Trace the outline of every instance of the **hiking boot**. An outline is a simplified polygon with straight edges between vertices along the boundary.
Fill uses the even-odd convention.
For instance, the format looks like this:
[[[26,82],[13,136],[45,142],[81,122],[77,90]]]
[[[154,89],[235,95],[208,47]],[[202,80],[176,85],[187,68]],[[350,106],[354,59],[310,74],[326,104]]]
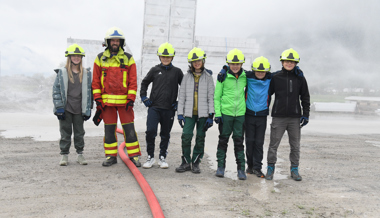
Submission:
[[[160,157],[158,164],[159,165],[161,169],[167,169],[169,167],[167,162],[166,161],[165,157],[161,156]]]
[[[239,180],[246,180],[247,178],[245,173],[244,170],[238,170],[238,172],[237,176]]]
[[[266,174],[265,179],[270,180],[274,179],[273,178],[275,167],[275,165],[273,164],[268,164],[267,169],[267,176]]]
[[[117,157],[111,156],[107,156],[106,159],[102,164],[102,166],[107,167],[111,166],[112,165],[117,163]]]
[[[60,155],[62,156],[61,160],[59,164],[61,165],[59,166],[67,166],[68,164],[68,155]]]
[[[86,160],[83,155],[84,154],[78,154],[77,161],[80,165],[87,165],[88,164]]]
[[[187,161],[185,157],[182,156],[182,164],[174,170],[177,170],[175,171],[181,173],[186,171],[190,171],[191,170],[191,166],[190,165]]]
[[[225,168],[223,167],[218,167],[216,172],[216,176],[219,177],[224,177]]]
[[[147,161],[143,164],[143,168],[146,168],[147,169],[152,167],[155,162],[155,161],[154,157],[152,157],[149,155],[148,154]]]
[[[249,174],[253,174],[253,170],[252,167],[248,167],[246,170],[246,173]]]
[[[196,163],[192,163],[192,172],[198,174],[201,172],[199,166],[199,162],[194,162]]]
[[[137,167],[141,167],[141,164],[139,160],[139,156],[133,156],[135,157],[131,157],[130,159],[133,164]]]
[[[257,169],[257,170],[254,169],[252,174],[255,174],[257,177],[261,178],[265,178],[265,176],[262,172],[261,169]]]
[[[292,166],[290,167],[291,171],[291,178],[293,178],[293,180],[298,181],[302,181],[302,177],[301,176],[298,172],[298,166]]]

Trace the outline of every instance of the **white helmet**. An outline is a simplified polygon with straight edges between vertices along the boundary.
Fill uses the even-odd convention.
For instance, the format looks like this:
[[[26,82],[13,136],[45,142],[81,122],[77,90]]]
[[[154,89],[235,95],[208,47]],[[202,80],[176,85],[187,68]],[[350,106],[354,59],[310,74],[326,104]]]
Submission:
[[[105,36],[104,41],[104,45],[102,46],[108,47],[109,45],[109,40],[112,39],[120,39],[120,43],[121,47],[124,47],[126,45],[125,41],[125,37],[123,33],[120,28],[116,27],[111,27],[113,28],[108,29]]]

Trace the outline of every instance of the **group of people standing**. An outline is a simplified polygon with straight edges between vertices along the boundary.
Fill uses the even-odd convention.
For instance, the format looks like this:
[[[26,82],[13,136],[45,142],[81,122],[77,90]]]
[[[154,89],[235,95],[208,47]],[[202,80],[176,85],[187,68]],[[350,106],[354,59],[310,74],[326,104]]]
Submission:
[[[61,150],[60,166],[67,166],[71,141],[72,129],[74,129],[74,143],[78,156],[77,163],[84,165],[88,164],[83,155],[84,139],[83,123],[90,118],[94,100],[96,104],[96,113],[93,118],[95,126],[104,120],[104,148],[106,158],[102,165],[107,167],[117,163],[117,139],[116,132],[118,115],[122,126],[127,152],[130,159],[137,167],[150,168],[155,164],[155,142],[159,123],[161,140],[158,161],[159,168],[165,169],[169,167],[167,157],[171,131],[176,111],[179,124],[182,128],[182,163],[174,170],[179,173],[190,171],[200,173],[200,163],[204,155],[206,130],[218,123],[219,137],[216,154],[218,165],[215,176],[224,177],[226,162],[226,155],[229,137],[232,133],[237,169],[237,176],[241,181],[246,179],[246,172],[272,181],[277,159],[277,150],[286,129],[288,133],[290,146],[291,177],[297,181],[303,180],[298,171],[300,155],[300,144],[301,128],[309,122],[310,98],[307,83],[303,73],[297,65],[300,59],[298,53],[292,49],[285,50],[281,55],[282,69],[274,73],[270,73],[271,67],[269,61],[264,57],[255,58],[251,67],[252,71],[246,71],[241,67],[245,61],[244,53],[237,49],[230,50],[226,58],[226,64],[218,75],[215,87],[211,70],[205,69],[206,54],[202,49],[194,47],[188,54],[189,68],[185,74],[172,64],[175,53],[173,46],[166,42],[159,47],[157,53],[160,63],[150,69],[141,83],[140,96],[143,103],[148,108],[146,137],[147,158],[144,164],[140,163],[141,150],[134,125],[134,113],[133,108],[137,92],[136,64],[131,54],[124,51],[125,37],[120,28],[114,27],[107,31],[103,45],[107,48],[95,58],[92,80],[90,69],[83,69],[81,60],[85,53],[79,45],[73,44],[66,51],[67,62],[65,67],[55,70],[57,75],[53,88],[54,114],[59,118],[61,138],[59,143]],[[272,109],[272,121],[267,161],[268,167],[266,175],[262,174],[263,147],[271,97],[274,93],[275,99]],[[196,129],[195,144],[191,153],[191,146],[195,125]],[[244,132],[245,137],[246,151],[244,155]],[[149,98],[148,89],[152,83]]]

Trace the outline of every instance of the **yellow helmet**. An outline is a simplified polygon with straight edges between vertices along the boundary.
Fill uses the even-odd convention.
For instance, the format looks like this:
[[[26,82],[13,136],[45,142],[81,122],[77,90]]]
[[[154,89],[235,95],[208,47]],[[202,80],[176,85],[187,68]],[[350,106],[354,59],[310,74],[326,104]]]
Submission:
[[[174,57],[175,55],[175,51],[173,47],[170,43],[166,42],[162,44],[161,44],[158,49],[157,54],[159,56],[163,56]]]
[[[107,47],[109,46],[109,40],[112,39],[120,39],[120,46],[123,47],[126,45],[125,41],[125,37],[123,33],[120,28],[116,27],[111,27],[113,28],[108,29],[105,36],[104,41],[104,46]]]
[[[289,61],[293,61],[299,63],[300,59],[299,55],[296,51],[291,48],[289,49],[288,49],[282,52],[281,56],[280,57],[280,61],[289,60]]]
[[[188,57],[188,62],[194,62],[192,61],[202,60],[206,59],[206,55],[204,51],[200,48],[195,47],[189,52]]]
[[[236,49],[231,50],[227,55],[226,60],[227,63],[245,63],[245,58],[243,52],[239,50],[235,48]]]
[[[252,66],[252,71],[259,71],[266,72],[270,71],[271,67],[270,63],[269,63],[268,59],[262,56],[257,58],[253,61]]]
[[[69,56],[70,55],[80,55],[85,56],[85,54],[84,49],[77,44],[73,44],[71,45],[66,49],[65,53],[65,57]]]

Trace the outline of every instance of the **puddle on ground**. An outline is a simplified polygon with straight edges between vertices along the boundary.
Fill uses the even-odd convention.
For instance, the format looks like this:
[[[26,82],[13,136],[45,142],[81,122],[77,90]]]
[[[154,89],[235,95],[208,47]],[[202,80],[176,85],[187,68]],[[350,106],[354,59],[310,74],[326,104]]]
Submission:
[[[367,143],[371,144],[376,147],[380,147],[380,141],[364,141]]]

